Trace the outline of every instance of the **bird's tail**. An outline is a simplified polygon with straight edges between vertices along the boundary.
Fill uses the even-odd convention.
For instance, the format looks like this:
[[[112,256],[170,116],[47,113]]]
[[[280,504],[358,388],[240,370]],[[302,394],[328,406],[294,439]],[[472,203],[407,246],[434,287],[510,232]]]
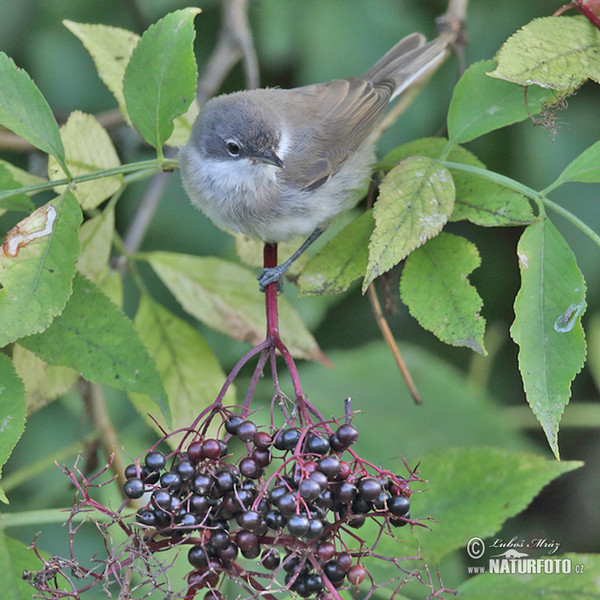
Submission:
[[[363,78],[374,84],[387,80],[394,80],[395,88],[392,98],[397,96],[413,84],[431,73],[443,59],[448,51],[446,39],[438,38],[426,43],[425,37],[417,32],[405,37],[394,46],[365,74]]]

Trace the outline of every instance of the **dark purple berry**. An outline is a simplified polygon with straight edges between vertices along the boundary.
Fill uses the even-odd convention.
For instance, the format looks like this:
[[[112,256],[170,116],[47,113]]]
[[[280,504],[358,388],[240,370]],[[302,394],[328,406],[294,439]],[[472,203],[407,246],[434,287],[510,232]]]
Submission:
[[[231,542],[229,534],[227,531],[221,529],[211,530],[210,541],[211,546],[218,550],[222,550],[229,546]]]
[[[309,520],[309,530],[305,535],[307,539],[312,539],[310,540],[316,539],[321,536],[324,530],[324,524],[322,520],[317,518],[313,518]]]
[[[254,438],[257,432],[257,427],[252,421],[246,420],[239,424],[236,434],[242,441],[247,442],[251,442]]]
[[[280,450],[294,450],[301,437],[301,433],[298,429],[294,428],[289,428],[281,431],[277,436],[274,443],[275,447]]]
[[[276,531],[282,529],[286,523],[286,519],[280,512],[275,510],[271,510],[265,514],[265,521],[269,529]]]
[[[188,560],[193,567],[199,568],[208,566],[209,558],[207,553],[204,547],[200,545],[193,545],[188,552]]]
[[[181,484],[181,478],[177,472],[171,471],[167,471],[161,476],[160,481],[162,488],[167,488],[172,491],[176,491],[180,488]]]
[[[239,425],[245,420],[241,416],[237,415],[232,415],[225,423],[225,429],[229,434],[236,435],[238,431]]]
[[[235,561],[238,555],[238,547],[235,543],[231,542],[227,546],[222,549],[218,549],[217,552],[220,559],[225,562],[231,562]]]
[[[208,438],[202,442],[202,456],[208,459],[215,460],[221,457],[221,446],[217,440]]]
[[[280,512],[285,516],[290,515],[296,512],[298,504],[297,503],[297,497],[295,493],[289,492],[281,497],[277,503],[277,506]]]
[[[352,564],[352,559],[351,555],[346,552],[341,552],[338,556],[336,560],[336,564],[340,572],[346,573]]]
[[[350,503],[354,498],[358,492],[357,486],[352,483],[348,482],[343,482],[340,486],[337,495],[338,500],[346,504]]]
[[[196,493],[202,495],[209,495],[213,487],[214,481],[210,474],[202,472],[198,474],[195,478],[193,482],[193,488]]]
[[[209,498],[205,495],[194,494],[191,497],[189,502],[191,511],[199,515],[203,515],[207,513],[210,507],[210,503]]]
[[[194,526],[198,523],[197,519],[195,515],[191,513],[186,512],[180,514],[177,519],[178,523],[183,527],[190,528]]]
[[[315,471],[310,474],[309,479],[318,483],[321,491],[327,490],[329,486],[328,480],[325,474],[320,471]]]
[[[134,464],[131,464],[127,465],[124,471],[124,475],[126,479],[130,479],[135,478],[140,476],[142,472],[140,467],[138,465]]]
[[[269,492],[269,499],[273,504],[277,504],[280,498],[288,492],[288,488],[282,485],[272,488]]]
[[[331,450],[338,452],[346,450],[347,448],[338,438],[336,434],[331,434],[329,437],[329,441]]]
[[[358,491],[361,498],[368,501],[372,501],[376,499],[382,491],[381,484],[377,480],[373,478],[368,477],[360,480],[358,484]]]
[[[256,448],[264,450],[268,449],[272,443],[272,438],[270,434],[263,431],[258,431],[254,437],[253,442]]]
[[[222,495],[233,490],[234,487],[237,482],[237,478],[231,470],[227,469],[217,471],[215,475],[215,484],[219,491]]]
[[[318,545],[317,550],[317,556],[320,561],[326,562],[330,560],[334,556],[335,552],[335,546],[332,542],[328,541],[323,541]]]
[[[123,486],[123,490],[125,494],[128,498],[135,499],[140,498],[144,494],[145,488],[144,484],[140,478],[134,477],[135,478],[128,479]]]
[[[255,479],[259,478],[262,473],[262,469],[256,459],[251,457],[244,457],[239,464],[239,470],[242,476],[251,479]]]
[[[171,495],[166,490],[158,489],[153,492],[152,497],[154,504],[165,510],[171,510]]]
[[[335,456],[325,456],[318,461],[318,470],[324,474],[330,481],[336,478],[340,474],[341,468],[339,459]]]
[[[353,514],[366,514],[371,510],[373,506],[372,502],[366,500],[359,495],[355,497],[351,505]]]
[[[304,536],[308,532],[310,525],[308,517],[304,515],[296,514],[292,514],[288,519],[287,528],[290,534],[300,537]]]
[[[329,561],[323,566],[323,571],[326,577],[333,583],[342,581],[346,574],[340,571],[336,561]]]
[[[199,441],[195,441],[190,444],[188,448],[187,453],[189,458],[193,463],[197,464],[204,458],[202,452],[202,443]]]
[[[356,442],[359,436],[358,429],[353,425],[348,423],[339,427],[335,434],[340,442],[347,448]]]
[[[404,517],[409,511],[410,507],[410,503],[409,499],[403,496],[394,496],[388,500],[387,505],[388,509],[393,516],[400,517]]]
[[[270,570],[274,570],[279,566],[280,562],[280,555],[279,551],[275,548],[271,548],[264,551],[261,557],[260,562],[265,569]]]
[[[176,467],[176,471],[179,475],[182,481],[190,481],[194,478],[195,472],[195,468],[192,462],[188,459],[184,459],[179,462]]]
[[[307,575],[305,579],[305,583],[306,591],[308,596],[318,593],[322,589],[323,585],[322,576],[316,573],[312,573]]]
[[[388,504],[387,506],[388,501],[391,497],[390,493],[386,491],[382,491],[373,501],[373,504],[376,510],[388,510]]]
[[[156,526],[156,515],[153,510],[145,509],[140,509],[136,515],[136,521],[141,524],[149,526]]]
[[[319,435],[313,433],[308,436],[305,446],[305,451],[311,454],[324,455],[328,452],[330,448],[330,444],[328,439]]]
[[[240,527],[249,531],[254,532],[260,528],[263,521],[262,517],[257,511],[253,510],[248,510],[237,515],[236,520]]]
[[[236,533],[235,538],[235,542],[241,551],[251,548],[258,545],[258,540],[257,536],[253,533],[245,530],[241,530]]]
[[[255,448],[253,451],[251,456],[261,468],[265,468],[271,463],[272,459],[272,452],[268,449]],[[241,465],[240,468],[241,471]]]
[[[321,488],[318,482],[317,482],[312,479],[305,479],[300,482],[298,489],[299,494],[306,502],[311,502],[317,498],[321,492]]]
[[[162,452],[158,451],[154,451],[147,454],[145,458],[145,463],[150,471],[160,471],[165,467],[166,461],[165,457]]]

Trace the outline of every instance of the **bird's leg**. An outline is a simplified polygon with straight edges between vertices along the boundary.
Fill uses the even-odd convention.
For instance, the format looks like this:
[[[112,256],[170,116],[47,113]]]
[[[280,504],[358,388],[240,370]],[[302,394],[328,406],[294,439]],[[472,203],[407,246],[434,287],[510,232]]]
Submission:
[[[292,255],[285,261],[279,265],[269,268],[265,268],[257,278],[259,282],[260,291],[264,291],[267,285],[274,282],[279,282],[283,276],[289,269],[292,265],[322,233],[324,229],[316,229]]]

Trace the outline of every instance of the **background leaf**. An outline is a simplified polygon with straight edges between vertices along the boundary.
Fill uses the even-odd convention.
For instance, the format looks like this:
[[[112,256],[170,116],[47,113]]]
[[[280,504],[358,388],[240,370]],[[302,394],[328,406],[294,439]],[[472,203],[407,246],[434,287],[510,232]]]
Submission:
[[[572,91],[578,87],[588,78],[600,83],[600,64],[597,58],[600,47],[600,33],[584,16],[569,17],[561,16],[535,19],[519,30],[504,43],[498,54],[498,67],[489,75],[523,85],[535,85],[556,90]]]
[[[469,539],[475,536],[485,538],[495,534],[506,520],[524,510],[545,485],[560,475],[580,467],[583,463],[576,461],[557,462],[533,454],[486,447],[447,448],[425,456],[421,464],[420,476],[428,482],[422,485],[428,491],[418,495],[418,516],[431,515],[438,523],[431,524],[432,530],[416,528],[414,534],[420,544],[422,555],[427,563],[437,563],[445,555],[458,548],[465,548]]]
[[[211,327],[235,339],[255,345],[265,339],[266,321],[263,294],[259,292],[255,275],[243,267],[221,259],[210,257],[199,257],[174,253],[154,252],[146,255],[148,262],[187,312]],[[281,335],[294,356],[322,361],[322,354],[315,341],[298,315],[284,298],[279,297],[279,314]]]
[[[486,321],[479,314],[483,303],[475,288],[469,284],[468,275],[481,264],[480,257],[475,245],[461,237],[442,232],[409,255],[403,269],[400,285],[400,292],[403,301],[420,324],[446,343],[457,346],[466,346],[485,355],[483,336]]]
[[[169,412],[161,379],[152,360],[129,319],[89,281],[81,275],[76,275],[73,281],[73,294],[62,313],[45,332],[19,340],[22,345],[50,364],[67,366],[73,368],[89,381],[107,384],[118,389],[148,394],[159,405],[168,422]]]
[[[560,174],[555,183],[564,183],[570,181],[593,183],[600,182],[600,141],[598,141],[584,151],[572,161]],[[553,183],[551,187],[557,187]]]
[[[25,193],[19,193],[0,199],[0,214],[9,211],[23,211],[29,213],[34,209],[34,205],[31,199]],[[0,190],[9,190],[21,187],[21,184],[15,180],[11,171],[7,166],[7,163],[0,163]]]
[[[208,345],[196,329],[147,296],[143,294],[135,319],[134,325],[159,370],[167,393],[172,420],[172,430],[189,426],[203,409],[214,402],[225,380],[226,376]],[[151,425],[156,428],[155,422],[146,418],[148,411],[165,428],[166,423],[149,403],[147,397],[136,394],[130,394],[134,404]],[[235,404],[235,391],[231,387],[225,397],[225,404]],[[170,436],[169,442],[175,449],[181,440],[176,436]]]
[[[9,357],[0,353],[0,474],[4,465],[17,442],[23,433],[25,426],[25,390],[23,382],[17,374]],[[0,501],[7,501],[4,493],[0,488]]]
[[[478,175],[457,169],[450,169],[455,187],[455,199],[454,208],[449,220],[453,221],[468,220],[474,224],[487,227],[492,226],[510,226],[527,224],[536,221],[529,202],[523,195]],[[381,163],[386,168],[390,168],[398,162],[412,156],[426,156],[433,159],[443,159],[482,168],[486,167],[473,153],[459,145],[452,145],[448,150],[448,142],[445,138],[434,137],[419,139],[401,146],[388,153]]]
[[[530,600],[534,598],[542,598],[546,600],[586,600],[600,595],[600,582],[597,575],[600,571],[600,557],[596,554],[582,554],[568,553],[557,556],[553,555],[548,558],[557,558],[571,561],[572,573],[529,573],[521,575],[504,574],[497,576],[487,574],[479,575],[468,579],[458,587],[459,597],[468,600],[504,600],[509,597],[513,600]],[[584,568],[577,573],[576,565],[580,565]]]
[[[515,301],[515,319],[510,331],[513,339],[519,346],[519,366],[523,380],[527,400],[540,423],[554,453],[558,457],[558,432],[559,422],[570,395],[570,384],[584,364],[586,349],[584,333],[581,323],[581,317],[585,309],[585,283],[571,249],[551,222],[546,219],[527,228],[520,239],[517,252],[521,274],[521,287]]]
[[[23,571],[27,570],[30,571],[39,570],[41,562],[35,555],[26,545],[19,541],[6,536],[4,529],[0,527],[0,560],[3,567],[0,571],[0,586],[3,591],[3,595],[6,600],[30,600],[35,593],[35,589],[28,582],[23,579]],[[42,557],[46,554],[42,552]]]
[[[454,201],[454,186],[450,172],[443,166],[428,158],[415,156],[404,160],[390,171],[381,184],[378,199],[374,207],[375,228],[370,240],[368,265],[363,287],[363,292],[371,281],[397,264],[413,250],[438,233],[446,222],[453,209]]]
[[[495,61],[489,60],[474,63],[465,71],[455,87],[449,109],[447,122],[450,142],[454,144],[467,142],[499,128],[522,121],[540,112],[544,103],[551,101],[554,95],[552,91],[536,87],[528,87],[526,91],[522,87],[490,77],[487,73],[495,67]]]
[[[74,176],[86,174],[104,169],[120,166],[120,161],[108,133],[93,116],[75,110],[70,115],[65,125],[61,127],[61,134],[66,154],[66,162],[70,172]],[[121,174],[72,185],[70,189],[77,198],[82,208],[88,210],[96,207],[119,190],[123,184],[123,178]],[[65,178],[64,171],[51,156],[48,162],[48,171],[50,180],[56,180]],[[57,186],[56,192],[60,193],[64,190],[64,186]]]
[[[197,71],[193,50],[195,32],[193,24],[194,17],[201,11],[197,8],[187,8],[168,14],[145,31],[134,50],[126,69],[123,81],[123,91],[128,113],[134,126],[145,140],[154,147],[160,148],[173,133],[173,119],[185,113],[195,97]]]
[[[307,263],[298,280],[299,295],[320,294],[331,294],[340,293],[348,289],[353,282],[364,276],[368,260],[368,247],[369,239],[373,231],[374,223],[372,212],[369,210],[360,215],[330,240]]]
[[[0,281],[3,287],[0,291],[0,347],[22,336],[42,331],[48,326],[54,317],[62,311],[71,293],[71,284],[79,251],[77,229],[82,219],[81,209],[71,193],[67,193],[39,208],[23,220],[6,235],[0,256]]]
[[[15,65],[14,61],[5,54],[0,51],[0,123],[44,152],[54,155],[66,172],[65,155],[57,123],[45,98],[26,72]]]
[[[78,271],[96,283],[100,280],[107,268],[112,246],[115,225],[114,208],[108,207],[102,212],[83,223],[79,230],[79,238],[81,246],[81,252],[77,264]]]

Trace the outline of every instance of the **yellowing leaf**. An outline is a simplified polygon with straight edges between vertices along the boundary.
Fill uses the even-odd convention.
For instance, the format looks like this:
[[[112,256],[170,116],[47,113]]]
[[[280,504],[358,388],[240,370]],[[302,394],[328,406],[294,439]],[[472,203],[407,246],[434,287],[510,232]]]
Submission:
[[[413,156],[402,161],[390,171],[380,186],[379,196],[373,210],[375,221],[375,228],[370,240],[368,265],[363,286],[363,292],[367,288],[369,283],[404,259],[410,252],[424,243],[439,232],[447,221],[454,207],[455,189],[451,174],[444,166],[427,157]]]
[[[560,17],[536,18],[508,39],[502,47],[498,55],[498,67],[489,75],[523,85],[537,85],[557,90],[572,91],[577,88],[588,78],[600,83],[600,63],[598,56],[600,49],[600,32],[584,17]]]
[[[123,93],[123,77],[133,51],[140,37],[135,33],[124,29],[98,24],[87,24],[64,20],[63,23],[72,33],[78,37],[90,54],[100,77],[115,97],[122,113],[128,118]]]
[[[164,252],[154,252],[145,256],[151,266],[187,312],[211,327],[235,339],[256,345],[265,339],[266,326],[264,295],[258,291],[256,276],[248,269],[219,258],[194,256]],[[278,299],[281,336],[294,356],[322,361],[322,354],[316,342],[296,312],[284,298]]]
[[[143,295],[135,318],[134,325],[142,341],[156,364],[166,390],[171,413],[173,430],[189,426],[200,412],[215,400],[226,378],[216,358],[208,345],[195,328],[173,314],[147,296]],[[129,394],[133,402],[143,416],[149,413],[165,428],[167,424],[150,397],[137,394]],[[225,404],[235,404],[235,391],[230,387],[225,400]],[[181,438],[173,435],[168,442],[175,448]],[[148,418],[149,424],[156,428],[156,424]]]
[[[95,171],[120,166],[120,161],[110,138],[104,129],[93,116],[75,110],[69,117],[66,124],[61,127],[61,136],[65,149],[67,166],[73,176],[86,174]],[[72,185],[71,190],[77,198],[83,209],[93,209],[120,189],[123,184],[123,179],[120,174],[87,182]],[[48,163],[48,172],[51,180],[64,179],[65,173],[51,156]],[[65,188],[60,186],[56,188],[58,194]]]
[[[15,344],[13,348],[13,362],[17,373],[25,383],[27,410],[28,414],[35,412],[53,400],[61,396],[69,390],[79,378],[79,374],[74,370],[67,367],[50,365],[19,344]]]
[[[101,213],[83,223],[79,230],[79,237],[81,248],[81,253],[77,263],[77,267],[78,271],[97,283],[106,270],[110,256],[114,231],[114,209],[108,208]]]

